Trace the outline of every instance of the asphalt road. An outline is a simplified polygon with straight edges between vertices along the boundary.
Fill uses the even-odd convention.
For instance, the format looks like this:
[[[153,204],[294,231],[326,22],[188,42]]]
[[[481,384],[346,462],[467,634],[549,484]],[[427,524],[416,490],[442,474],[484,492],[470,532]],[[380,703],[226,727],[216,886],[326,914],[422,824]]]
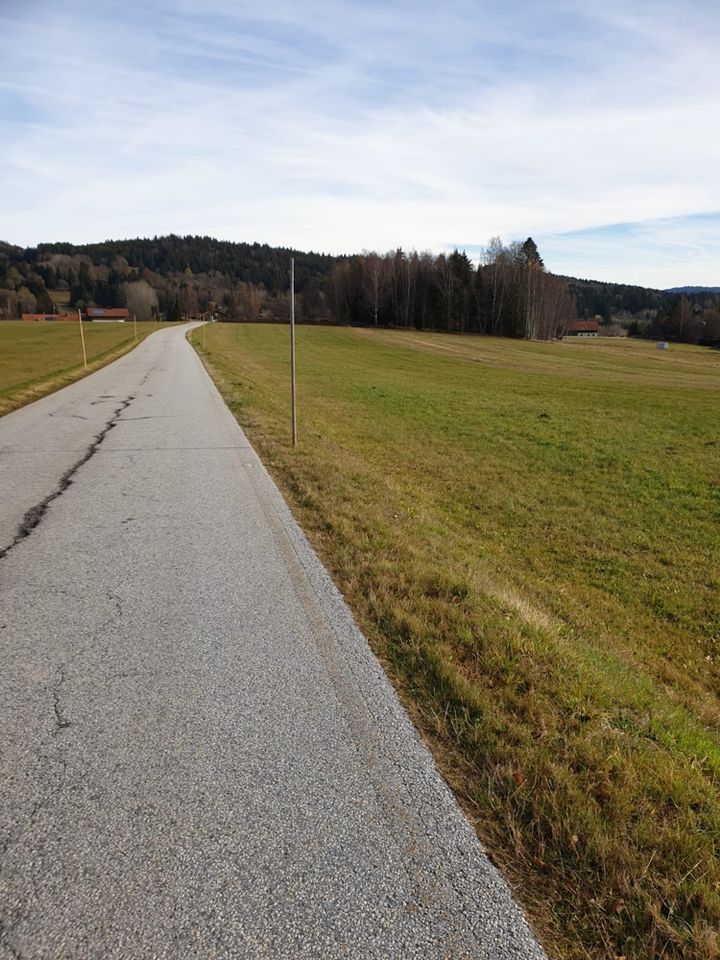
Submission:
[[[110,367],[0,420],[0,851],[0,956],[25,960],[135,958],[543,958],[523,918],[442,780],[338,593],[187,342],[184,327],[159,332]]]

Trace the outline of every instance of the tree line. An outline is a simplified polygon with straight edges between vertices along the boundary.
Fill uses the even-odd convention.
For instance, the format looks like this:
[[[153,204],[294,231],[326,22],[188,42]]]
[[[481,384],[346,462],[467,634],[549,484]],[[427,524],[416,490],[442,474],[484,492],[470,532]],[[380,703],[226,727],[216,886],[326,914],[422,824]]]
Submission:
[[[241,321],[286,320],[288,307],[290,257],[295,256],[297,311],[300,322],[367,324],[547,338],[558,334],[575,311],[566,281],[547,273],[533,240],[507,246],[493,238],[481,264],[476,265],[461,251],[438,255],[398,250],[383,254],[368,252],[343,258],[254,244],[238,244],[205,238],[171,236],[76,246],[68,243],[44,244],[29,249],[0,244],[0,316],[13,317],[25,312],[50,312],[54,309],[127,306],[143,320],[156,315],[172,321],[218,306],[229,318]]]
[[[534,240],[508,244],[492,237],[477,264],[459,249],[438,255],[414,251],[367,252],[349,256],[333,256],[259,244],[233,243],[202,236],[168,236],[78,245],[57,242],[27,249],[0,242],[0,317],[11,318],[25,313],[59,311],[90,306],[127,307],[140,319],[161,318],[173,321],[219,307],[225,317],[239,321],[285,321],[288,316],[290,257],[295,256],[297,311],[299,322],[388,326],[546,339],[561,335],[573,317],[597,317],[607,333],[703,342],[719,339],[720,295],[705,291],[685,294],[557,276],[547,271]]]
[[[498,238],[492,238],[480,265],[474,265],[466,253],[455,249],[451,254],[406,253],[399,249],[385,254],[370,252],[338,260],[330,270],[321,289],[303,297],[301,312],[310,320],[320,319],[324,312],[342,323],[388,326],[546,339],[560,335],[576,312],[566,281],[547,272],[533,239],[505,246]]]

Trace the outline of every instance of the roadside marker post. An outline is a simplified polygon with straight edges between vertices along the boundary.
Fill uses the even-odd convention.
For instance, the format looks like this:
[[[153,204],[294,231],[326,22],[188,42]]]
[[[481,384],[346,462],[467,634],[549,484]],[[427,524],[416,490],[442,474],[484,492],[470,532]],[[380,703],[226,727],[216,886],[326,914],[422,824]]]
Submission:
[[[291,305],[290,318],[291,336],[290,340],[291,354],[291,407],[292,429],[292,446],[296,448],[297,442],[296,390],[296,367],[295,344],[295,303],[294,256],[291,259]]]
[[[84,333],[82,319],[81,310],[82,309],[78,308],[78,317],[82,349],[84,367],[86,370],[88,366],[87,362],[85,342],[84,337]]]
[[[138,337],[137,336],[137,328],[136,315],[137,314],[133,313],[134,336],[135,341],[137,342]]]

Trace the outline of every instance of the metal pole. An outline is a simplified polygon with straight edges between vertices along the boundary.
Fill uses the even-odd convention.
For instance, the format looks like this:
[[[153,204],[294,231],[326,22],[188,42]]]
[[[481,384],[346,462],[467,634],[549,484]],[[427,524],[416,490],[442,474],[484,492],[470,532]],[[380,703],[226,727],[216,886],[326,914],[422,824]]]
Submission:
[[[295,321],[294,256],[291,259],[291,361],[291,405],[292,427],[292,445],[294,448],[297,444],[297,426],[296,403],[296,367],[295,344]]]
[[[88,365],[87,361],[85,343],[84,338],[84,334],[82,322],[81,310],[82,309],[78,308],[78,316],[82,348],[84,367],[86,370]]]

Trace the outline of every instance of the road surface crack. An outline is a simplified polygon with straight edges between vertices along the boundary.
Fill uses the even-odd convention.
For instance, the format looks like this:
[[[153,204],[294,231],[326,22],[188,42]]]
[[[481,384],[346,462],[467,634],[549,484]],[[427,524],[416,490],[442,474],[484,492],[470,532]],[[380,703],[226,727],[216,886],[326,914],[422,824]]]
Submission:
[[[59,419],[78,419],[86,421],[88,417],[77,414],[63,414],[50,411],[48,414],[49,417]]]
[[[72,725],[70,721],[66,718],[61,705],[61,689],[66,679],[64,667],[62,665],[57,669],[58,681],[52,690],[53,696],[53,706],[56,722],[55,735],[66,729]]]
[[[72,483],[75,475],[80,468],[92,458],[108,434],[116,425],[121,415],[129,406],[134,399],[134,395],[130,395],[117,408],[82,456],[62,475],[55,490],[39,503],[31,507],[25,514],[12,543],[0,551],[0,560],[4,559],[17,544],[28,537],[40,524],[52,502],[61,497]]]
[[[106,599],[114,606],[114,616],[112,613],[108,621],[104,626],[108,626],[117,618],[121,618],[123,613],[122,604],[122,599],[120,596],[109,591],[106,591]]]

